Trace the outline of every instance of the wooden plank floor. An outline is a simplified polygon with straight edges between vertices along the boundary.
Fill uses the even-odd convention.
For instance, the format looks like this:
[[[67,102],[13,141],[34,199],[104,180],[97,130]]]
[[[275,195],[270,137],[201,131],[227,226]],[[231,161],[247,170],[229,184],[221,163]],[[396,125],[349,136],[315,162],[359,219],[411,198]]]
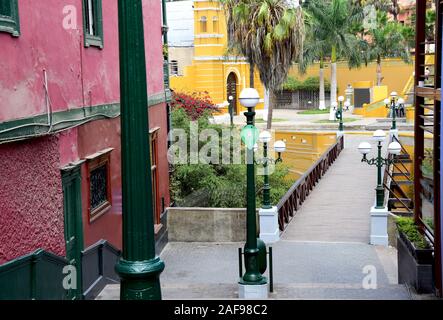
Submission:
[[[369,212],[375,198],[376,176],[376,167],[361,162],[361,156],[357,149],[360,142],[369,141],[373,147],[373,151],[369,156],[375,155],[375,144],[370,136],[360,136],[348,134],[345,138],[345,148],[342,153],[311,193],[282,235],[282,240],[333,242],[348,242],[369,243],[370,216]]]

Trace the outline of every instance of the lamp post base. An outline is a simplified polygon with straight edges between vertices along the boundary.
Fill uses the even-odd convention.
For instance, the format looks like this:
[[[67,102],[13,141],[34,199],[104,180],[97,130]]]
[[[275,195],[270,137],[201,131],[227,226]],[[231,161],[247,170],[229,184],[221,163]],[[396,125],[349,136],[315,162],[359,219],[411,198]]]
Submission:
[[[267,244],[276,242],[280,240],[280,232],[278,222],[278,210],[275,206],[269,209],[259,208],[260,224],[260,239],[264,241]]]
[[[370,240],[370,244],[373,245],[388,246],[388,234],[387,230],[388,222],[388,216],[389,212],[386,207],[379,209],[375,207],[372,207],[370,212],[371,218]]]
[[[241,299],[267,299],[268,297],[268,285],[267,283],[263,284],[253,285],[239,283],[239,289],[238,291],[240,300]]]
[[[115,268],[116,271],[121,279],[120,294],[121,300],[161,300],[160,274],[164,270],[165,266],[162,260],[158,257],[151,260],[145,261],[129,261],[120,259]]]

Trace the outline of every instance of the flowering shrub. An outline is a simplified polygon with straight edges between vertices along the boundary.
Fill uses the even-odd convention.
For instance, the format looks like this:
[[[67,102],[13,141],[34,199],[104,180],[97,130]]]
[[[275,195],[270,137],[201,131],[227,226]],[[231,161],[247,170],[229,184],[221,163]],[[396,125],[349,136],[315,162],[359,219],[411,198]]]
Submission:
[[[171,105],[173,109],[183,109],[186,113],[192,120],[196,120],[205,114],[212,114],[219,111],[216,105],[212,101],[207,92],[201,92],[185,93],[173,92]]]

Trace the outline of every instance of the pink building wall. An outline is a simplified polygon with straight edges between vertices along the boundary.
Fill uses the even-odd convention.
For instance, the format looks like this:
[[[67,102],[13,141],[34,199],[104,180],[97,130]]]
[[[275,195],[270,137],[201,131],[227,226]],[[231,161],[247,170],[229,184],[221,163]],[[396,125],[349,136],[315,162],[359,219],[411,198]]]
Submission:
[[[54,112],[89,106],[118,103],[120,94],[119,75],[118,22],[117,0],[103,0],[103,16],[104,46],[103,51],[95,47],[85,48],[83,40],[82,0],[46,0],[42,1],[28,0],[18,0],[21,32],[20,38],[13,38],[9,34],[0,32],[0,123],[12,120],[40,115],[46,113],[43,69],[47,71],[49,92],[52,108]],[[86,247],[101,239],[107,239],[117,247],[121,247],[121,183],[120,160],[120,118],[94,121],[47,138],[33,139],[23,142],[0,145],[0,264],[42,247],[59,255],[64,255],[63,198],[60,169],[70,163],[109,147],[115,148],[111,156],[112,193],[113,203],[112,210],[90,224],[87,218],[85,165],[82,166],[82,191],[84,239]],[[143,0],[145,26],[148,96],[164,93],[161,22],[161,1]],[[165,197],[165,206],[169,205],[169,187],[167,158],[166,105],[162,103],[149,108],[151,128],[160,127],[159,142],[160,197]],[[63,10],[65,5],[74,5],[77,10],[77,30],[67,30],[63,29]]]
[[[0,145],[0,260],[0,264],[16,258],[40,248],[46,249],[59,255],[65,255],[63,205],[63,198],[61,178],[59,167],[58,139],[54,137],[42,138],[31,141]]]

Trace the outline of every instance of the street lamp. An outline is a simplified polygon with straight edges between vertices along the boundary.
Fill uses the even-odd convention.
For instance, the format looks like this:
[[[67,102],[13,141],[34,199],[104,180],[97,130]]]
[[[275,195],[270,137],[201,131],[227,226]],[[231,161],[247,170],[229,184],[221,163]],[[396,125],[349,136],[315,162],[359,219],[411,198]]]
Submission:
[[[400,154],[401,150],[401,145],[397,142],[391,142],[388,147],[388,153],[394,155],[394,159],[384,158],[382,156],[382,142],[386,139],[386,134],[382,130],[378,130],[374,132],[373,137],[377,144],[378,149],[378,153],[377,158],[367,159],[367,155],[372,150],[371,145],[367,142],[361,142],[358,148],[359,152],[363,155],[361,162],[365,162],[370,165],[376,165],[378,170],[377,173],[376,202],[376,206],[375,209],[384,209],[384,188],[382,182],[382,167],[385,165],[389,165],[395,162],[395,156]]]
[[[259,253],[257,237],[256,198],[255,200],[256,189],[255,178],[254,149],[258,136],[258,130],[254,125],[254,118],[256,114],[254,110],[255,106],[259,103],[259,95],[256,89],[252,88],[246,88],[242,90],[239,98],[240,102],[247,110],[244,114],[248,123],[242,130],[241,136],[243,141],[246,145],[247,161],[247,215],[246,219],[247,225],[247,235],[244,255],[245,259],[245,266],[246,272],[239,281],[240,287],[239,295],[246,298],[247,286],[261,286],[266,285],[267,279],[260,273],[258,257]],[[263,295],[267,295],[267,287]]]
[[[278,158],[274,160],[274,159],[268,157],[268,145],[272,138],[271,134],[267,131],[263,131],[259,136],[259,140],[263,145],[263,158],[256,161],[257,164],[263,164],[264,174],[263,199],[262,209],[271,209],[272,205],[270,199],[269,169],[269,164],[275,163],[282,162],[281,154],[286,151],[286,144],[282,141],[278,141],[274,143],[274,148],[278,153]],[[253,151],[256,151],[255,146]]]
[[[391,130],[397,130],[396,121],[396,115],[398,106],[397,103],[397,91],[396,93],[395,91],[391,93],[391,99],[387,98],[384,101],[386,108],[389,108],[392,119],[392,125]]]
[[[336,119],[339,120],[339,131],[342,132],[344,131],[343,118],[343,106],[344,100],[345,100],[343,96],[339,96],[338,101],[339,101],[338,108],[335,114]],[[346,111],[349,110],[349,103],[350,102],[346,101]]]
[[[156,256],[155,249],[152,190],[150,165],[150,150],[148,140],[148,103],[146,75],[145,42],[141,0],[118,0],[120,63],[121,131],[122,159],[121,163],[122,171],[122,230],[123,241],[122,255],[114,268],[121,279],[120,296],[121,300],[161,300],[161,290],[159,277],[165,266],[162,260]]]

